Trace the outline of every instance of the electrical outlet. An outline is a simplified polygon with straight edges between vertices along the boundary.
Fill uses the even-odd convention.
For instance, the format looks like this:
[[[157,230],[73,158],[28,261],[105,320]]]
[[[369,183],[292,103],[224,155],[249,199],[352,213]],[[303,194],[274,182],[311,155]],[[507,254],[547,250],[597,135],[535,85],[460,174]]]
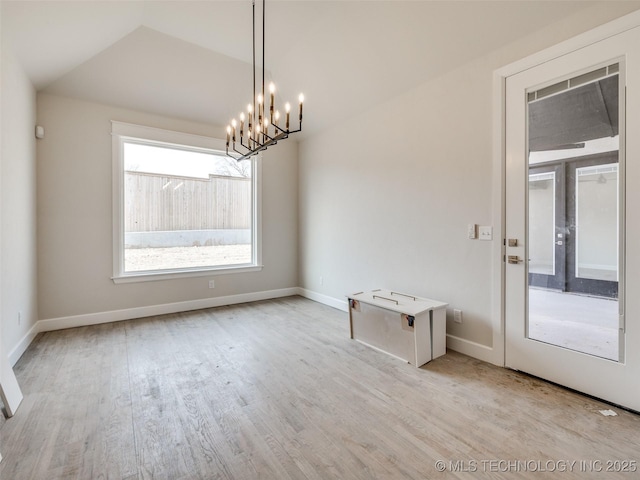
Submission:
[[[454,309],[454,322],[457,323],[462,324],[462,311],[458,309]]]
[[[468,224],[467,231],[468,240],[469,239],[476,239],[477,237],[477,224]]]
[[[208,288],[210,289],[214,289],[215,287],[215,281],[213,280],[209,280],[208,284]]]

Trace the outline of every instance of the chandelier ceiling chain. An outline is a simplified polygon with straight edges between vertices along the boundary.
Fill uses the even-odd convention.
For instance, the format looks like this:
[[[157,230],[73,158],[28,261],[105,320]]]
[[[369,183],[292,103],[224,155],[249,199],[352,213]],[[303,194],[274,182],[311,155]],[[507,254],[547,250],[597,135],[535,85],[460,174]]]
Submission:
[[[302,117],[304,96],[300,93],[299,100],[299,124],[297,130],[290,130],[290,104],[285,102],[285,120],[284,129],[280,125],[280,112],[275,107],[275,86],[272,81],[269,86],[270,99],[268,119],[265,114],[264,107],[266,102],[265,93],[265,0],[263,0],[262,11],[262,81],[260,93],[256,96],[256,67],[255,0],[252,0],[253,54],[253,98],[247,109],[246,120],[249,122],[245,131],[245,112],[239,114],[239,124],[234,118],[227,127],[226,146],[226,154],[239,162],[255,155],[282,140],[287,138],[292,133],[300,132],[302,128]],[[239,142],[236,134],[239,133]]]

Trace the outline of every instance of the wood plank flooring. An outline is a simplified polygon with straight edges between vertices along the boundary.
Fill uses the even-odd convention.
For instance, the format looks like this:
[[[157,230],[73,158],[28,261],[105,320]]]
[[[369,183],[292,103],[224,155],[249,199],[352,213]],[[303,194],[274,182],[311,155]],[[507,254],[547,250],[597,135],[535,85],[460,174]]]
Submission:
[[[1,480],[106,479],[326,479],[551,478],[640,478],[640,417],[542,381],[452,352],[417,369],[349,339],[347,314],[299,297],[281,299],[39,334],[15,368],[25,398],[17,414],[0,428]],[[605,417],[597,411],[612,408],[619,416]]]

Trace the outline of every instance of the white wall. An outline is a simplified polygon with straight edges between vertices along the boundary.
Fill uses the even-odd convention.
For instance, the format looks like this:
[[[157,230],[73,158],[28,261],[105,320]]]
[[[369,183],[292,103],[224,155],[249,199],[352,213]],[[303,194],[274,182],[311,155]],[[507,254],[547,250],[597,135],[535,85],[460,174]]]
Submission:
[[[3,91],[2,71],[3,67],[2,50],[2,46],[5,42],[2,42],[2,5],[0,4],[0,253],[2,251],[2,187],[2,135],[2,117],[3,105],[1,92]],[[2,304],[2,296],[0,293],[0,362],[2,362],[2,358],[7,355],[4,347],[2,331],[4,329],[3,325]],[[2,287],[1,279],[2,273],[2,255],[0,254],[0,292]],[[0,417],[0,429],[6,420],[2,414]],[[4,382],[0,377],[0,384]]]
[[[498,323],[491,303],[498,293],[491,289],[495,270],[501,268],[493,260],[494,242],[500,242],[498,231],[491,242],[466,239],[467,223],[491,225],[497,222],[493,217],[493,190],[501,187],[493,184],[492,120],[493,116],[493,70],[637,8],[638,4],[617,3],[597,6],[472,62],[302,142],[300,146],[300,245],[300,280],[302,288],[343,301],[347,293],[374,288],[387,288],[449,302],[447,333],[462,340],[455,343],[465,351],[475,353],[484,346],[488,352],[493,345]],[[451,308],[463,310],[463,324],[452,323]]]
[[[222,128],[40,93],[37,111],[38,124],[44,125],[46,137],[38,142],[38,274],[40,319],[44,320],[216,297],[297,287],[297,145],[285,142],[271,148],[264,154],[262,175],[263,253],[264,269],[260,272],[216,276],[215,289],[208,289],[208,277],[169,280],[115,285],[110,278],[112,274],[111,119],[119,121],[202,135],[222,137]]]
[[[0,4],[0,290],[1,292],[2,260],[2,204],[2,161],[3,157],[2,146],[3,145],[2,138],[2,119],[3,103],[2,99],[3,83],[2,75],[3,67],[2,49],[4,44],[2,40],[2,4]],[[0,360],[5,355],[6,355],[4,347],[2,331],[3,331],[2,296],[0,293]]]
[[[36,233],[36,143],[34,133],[36,113],[36,93],[31,83],[9,49],[5,41],[2,47],[2,116],[0,166],[0,243],[1,247],[0,264],[0,306],[3,349],[8,354],[38,320],[37,298]],[[22,319],[18,323],[19,312]]]

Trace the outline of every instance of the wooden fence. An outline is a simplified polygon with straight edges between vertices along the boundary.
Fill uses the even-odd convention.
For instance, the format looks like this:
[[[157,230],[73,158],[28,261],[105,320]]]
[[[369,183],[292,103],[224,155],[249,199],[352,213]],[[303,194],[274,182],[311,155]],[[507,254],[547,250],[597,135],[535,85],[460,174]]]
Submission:
[[[125,232],[139,232],[185,230],[230,229],[246,229],[251,227],[251,179],[211,175],[209,179],[201,179],[134,172],[125,172],[124,192],[125,204]]]

